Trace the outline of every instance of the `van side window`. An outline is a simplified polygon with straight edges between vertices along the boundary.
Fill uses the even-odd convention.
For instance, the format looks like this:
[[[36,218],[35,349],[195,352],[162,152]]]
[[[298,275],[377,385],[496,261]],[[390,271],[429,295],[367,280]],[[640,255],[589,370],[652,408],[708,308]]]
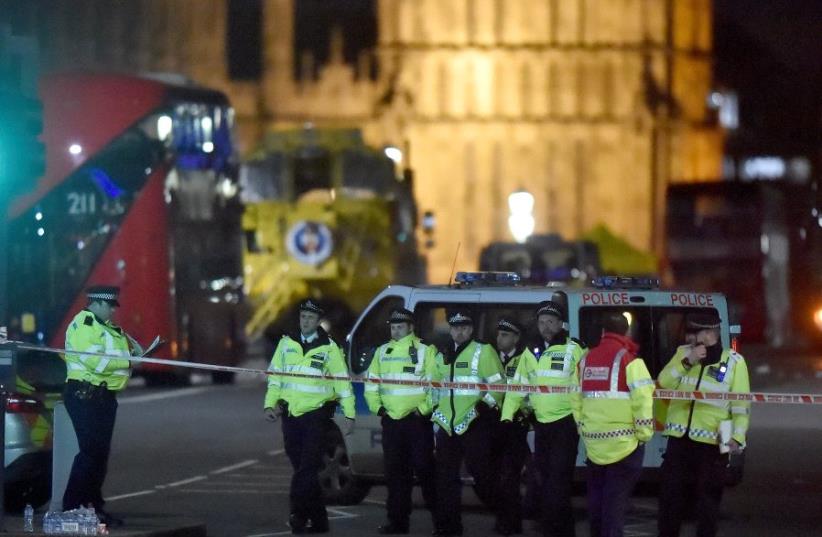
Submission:
[[[522,338],[522,343],[530,347],[537,345],[540,340],[536,325],[535,312],[538,304],[503,304],[485,303],[481,304],[469,303],[422,303],[416,304],[415,315],[418,321],[417,333],[427,343],[434,344],[441,350],[451,345],[447,313],[459,310],[468,311],[474,320],[474,333],[473,338],[481,342],[490,344],[496,348],[496,327],[500,318],[505,317],[517,321],[526,330]]]
[[[350,343],[348,357],[351,374],[360,374],[366,371],[370,365],[376,348],[390,339],[390,331],[387,323],[392,309],[405,307],[403,298],[396,296],[387,296],[372,307],[358,327],[355,338]]]
[[[717,312],[709,308],[658,308],[638,306],[634,307],[585,307],[580,309],[580,339],[590,348],[599,344],[601,337],[604,318],[615,313],[624,315],[629,323],[629,337],[640,346],[638,354],[645,362],[652,377],[656,378],[661,370],[673,356],[678,346],[686,343],[685,320],[687,314]]]

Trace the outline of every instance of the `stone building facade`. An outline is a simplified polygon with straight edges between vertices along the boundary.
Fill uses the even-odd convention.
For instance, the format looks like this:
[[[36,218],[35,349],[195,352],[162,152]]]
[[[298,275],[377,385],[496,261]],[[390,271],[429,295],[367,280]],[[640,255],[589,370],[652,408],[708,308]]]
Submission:
[[[370,144],[402,146],[415,173],[415,188],[421,210],[433,210],[437,216],[436,244],[428,254],[430,281],[445,282],[459,242],[459,268],[474,268],[481,248],[493,240],[509,240],[507,195],[522,188],[535,195],[536,232],[557,232],[570,239],[603,222],[638,248],[661,251],[665,187],[669,182],[718,177],[721,164],[722,134],[705,102],[711,88],[712,0],[375,0],[379,42],[353,65],[342,60],[342,34],[332,39],[330,60],[318,69],[318,75],[294,76],[294,0],[263,0],[263,69],[258,81],[230,81],[226,56],[227,0],[142,0],[116,3],[102,0],[51,2],[52,9],[39,14],[46,68],[115,68],[128,71],[174,71],[228,92],[237,110],[243,146],[250,147],[266,128],[311,121],[318,125],[362,126]],[[300,65],[311,65],[311,58],[303,57]],[[368,76],[378,64],[376,80]]]

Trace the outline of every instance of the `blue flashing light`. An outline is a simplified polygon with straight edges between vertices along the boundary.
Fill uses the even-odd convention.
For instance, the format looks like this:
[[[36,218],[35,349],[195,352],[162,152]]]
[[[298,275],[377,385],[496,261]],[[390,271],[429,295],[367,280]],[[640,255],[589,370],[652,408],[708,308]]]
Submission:
[[[454,281],[464,284],[513,284],[518,283],[522,280],[517,273],[511,272],[505,272],[487,271],[485,272],[458,272]]]
[[[124,194],[125,191],[117,185],[105,171],[99,168],[94,168],[90,170],[90,174],[93,180],[103,191],[109,198],[117,198]]]
[[[592,280],[592,284],[595,288],[606,289],[654,289],[659,288],[659,278],[641,277],[602,276]]]

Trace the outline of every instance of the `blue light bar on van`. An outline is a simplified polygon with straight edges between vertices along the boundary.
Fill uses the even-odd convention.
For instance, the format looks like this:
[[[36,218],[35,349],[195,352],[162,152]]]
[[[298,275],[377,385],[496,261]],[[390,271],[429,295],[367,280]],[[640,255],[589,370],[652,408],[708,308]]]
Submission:
[[[517,273],[509,272],[483,271],[485,272],[457,272],[455,280],[457,283],[468,284],[512,284],[520,282],[521,278]]]
[[[659,288],[659,278],[639,277],[603,276],[592,279],[592,284],[595,288],[606,289],[654,289]]]

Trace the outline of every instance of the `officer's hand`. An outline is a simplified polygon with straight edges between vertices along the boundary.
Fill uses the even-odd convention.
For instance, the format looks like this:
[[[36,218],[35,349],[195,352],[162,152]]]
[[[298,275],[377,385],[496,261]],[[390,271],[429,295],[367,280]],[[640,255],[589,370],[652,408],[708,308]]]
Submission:
[[[706,357],[707,353],[705,345],[702,344],[692,345],[691,349],[686,357],[687,361],[692,365],[694,365],[701,361]]]
[[[742,452],[742,447],[736,440],[732,439],[731,439],[725,444],[728,446],[730,454],[738,454],[738,453]]]
[[[271,422],[275,422],[281,417],[283,412],[281,407],[278,405],[274,407],[269,407],[264,409],[266,420]]]
[[[353,418],[348,418],[346,417],[344,421],[343,428],[343,432],[344,436],[348,436],[352,434],[354,429],[355,421]]]
[[[489,416],[497,419],[499,413],[497,407],[491,407],[483,401],[479,401],[476,406],[477,413],[481,416]]]
[[[144,350],[142,346],[138,343],[136,339],[127,334],[127,337],[131,344],[132,348],[132,356],[141,356],[144,354]]]

